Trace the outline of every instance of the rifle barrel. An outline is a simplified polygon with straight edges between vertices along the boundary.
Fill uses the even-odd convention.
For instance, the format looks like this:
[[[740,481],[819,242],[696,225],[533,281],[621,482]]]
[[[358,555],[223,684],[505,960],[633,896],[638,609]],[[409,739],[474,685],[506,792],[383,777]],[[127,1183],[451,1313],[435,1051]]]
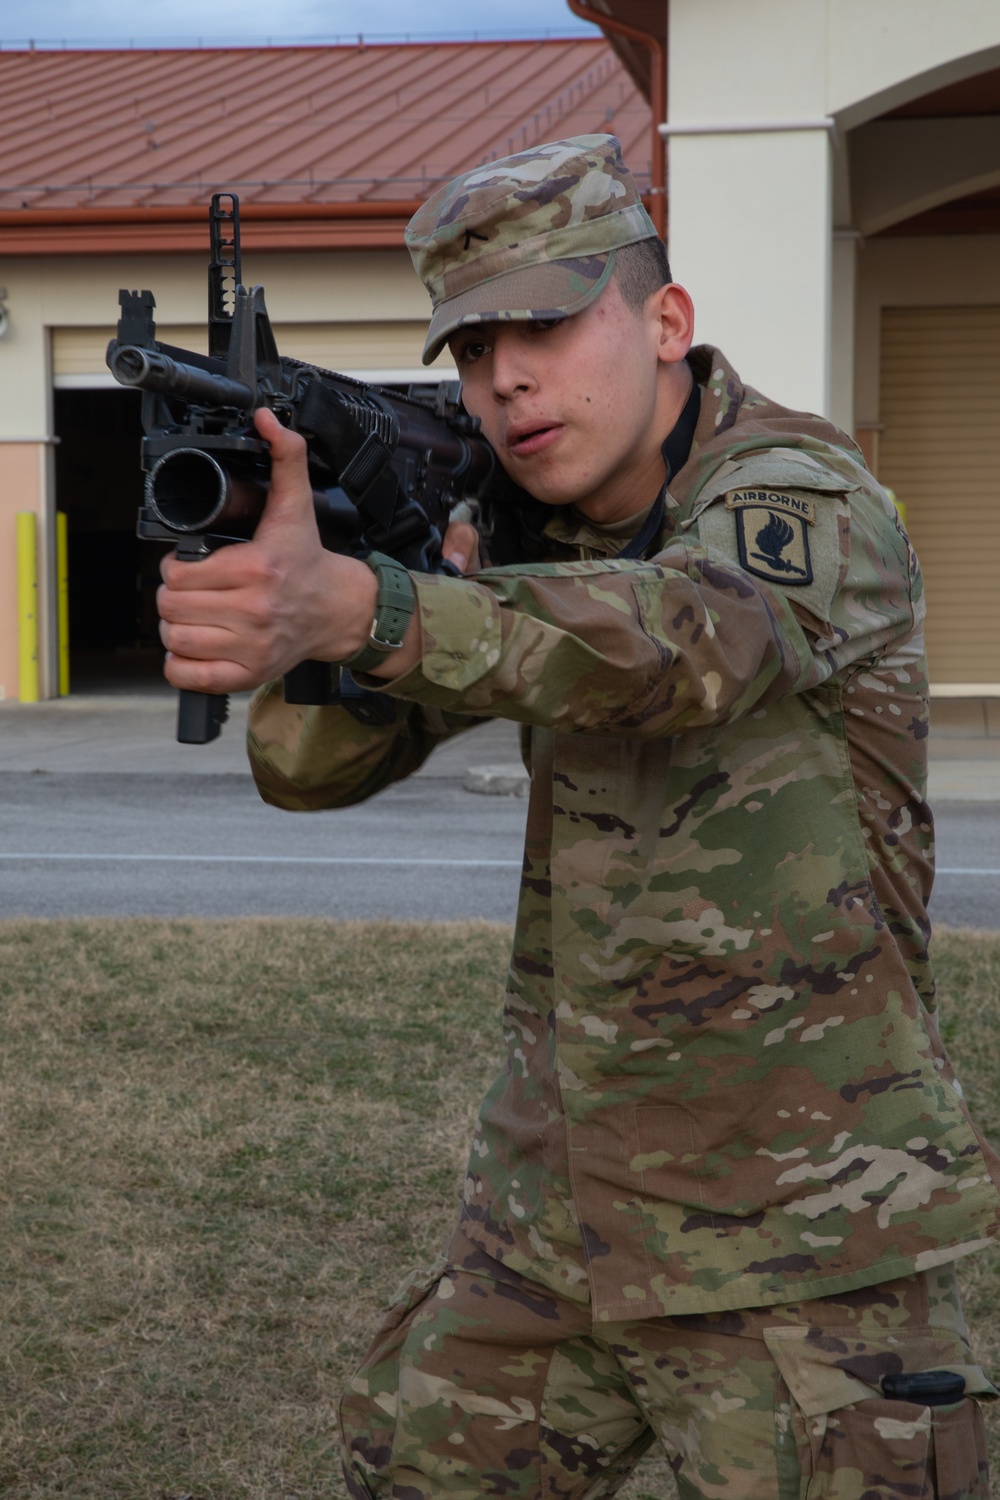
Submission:
[[[244,383],[171,359],[160,351],[136,345],[120,345],[109,352],[108,363],[115,378],[123,385],[159,392],[169,397],[179,398],[214,408],[236,408],[242,411],[252,410],[257,405],[256,392]]]

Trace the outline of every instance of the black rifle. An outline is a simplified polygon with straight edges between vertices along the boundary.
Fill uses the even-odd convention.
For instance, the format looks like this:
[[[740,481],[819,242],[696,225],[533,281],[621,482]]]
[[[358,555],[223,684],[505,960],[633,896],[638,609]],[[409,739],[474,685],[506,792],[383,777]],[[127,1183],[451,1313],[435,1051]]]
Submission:
[[[208,357],[156,341],[153,293],[121,290],[118,330],[107,351],[107,364],[120,384],[142,389],[142,466],[147,478],[137,528],[140,538],[174,541],[179,558],[196,562],[222,545],[250,539],[263,511],[271,474],[267,446],[258,436],[251,417],[257,407],[268,406],[285,425],[305,436],[316,514],[323,545],[361,558],[376,550],[391,555],[413,571],[455,571],[441,559],[441,540],[452,510],[463,501],[491,535],[492,521],[522,494],[505,477],[475,419],[462,412],[457,381],[400,396],[278,353],[261,286],[248,291],[242,286],[238,197],[219,193],[211,199]],[[306,661],[284,677],[286,702],[320,704],[341,702],[364,722],[391,722],[396,708],[389,697],[360,690],[347,672],[327,663]],[[184,743],[204,743],[217,737],[229,707],[226,697],[181,690],[177,738]],[[499,522],[493,562],[513,561],[523,549],[512,533],[510,512]]]

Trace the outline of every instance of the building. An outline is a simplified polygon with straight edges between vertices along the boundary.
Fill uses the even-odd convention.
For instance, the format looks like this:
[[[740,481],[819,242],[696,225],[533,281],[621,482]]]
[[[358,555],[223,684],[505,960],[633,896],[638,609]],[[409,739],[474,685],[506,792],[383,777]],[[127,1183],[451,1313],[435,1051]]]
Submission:
[[[78,505],[77,538],[90,504],[98,553],[110,443],[96,463],[89,436],[108,431],[97,407],[124,394],[102,391],[101,343],[110,330],[117,285],[152,285],[173,342],[192,338],[202,322],[202,220],[208,185],[236,187],[247,199],[246,260],[252,278],[264,282],[287,350],[381,378],[414,376],[425,303],[398,246],[408,208],[442,175],[545,138],[598,129],[618,133],[659,214],[666,196],[672,268],[696,298],[699,338],[720,343],[752,383],[788,404],[827,413],[858,438],[879,478],[894,490],[921,558],[927,585],[932,692],[941,697],[1000,699],[1000,592],[993,581],[1000,534],[1000,476],[991,447],[1000,399],[1000,6],[983,0],[622,0],[566,0],[571,10],[600,24],[607,41],[258,53],[244,53],[0,55],[0,117],[7,126],[0,186],[0,252],[10,328],[0,344],[0,528],[11,538],[14,510],[39,515],[44,691],[55,691],[53,510]],[[0,684],[16,695],[10,546],[0,549]],[[78,539],[75,591],[79,612],[89,571]],[[82,453],[72,492],[65,478],[71,453]]]

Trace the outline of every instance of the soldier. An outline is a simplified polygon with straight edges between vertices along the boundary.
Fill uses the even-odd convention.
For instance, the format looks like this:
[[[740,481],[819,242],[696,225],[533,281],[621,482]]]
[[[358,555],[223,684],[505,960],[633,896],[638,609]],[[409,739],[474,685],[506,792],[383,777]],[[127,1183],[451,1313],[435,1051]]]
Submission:
[[[508,1064],[482,1106],[459,1221],[438,1262],[405,1284],[341,1406],[348,1488],[353,1496],[594,1497],[613,1493],[651,1442],[664,1445],[684,1497],[987,1496],[981,1399],[997,1395],[967,1347],[953,1264],[997,1234],[1000,1164],[971,1123],[937,1030],[927,948],[933,824],[924,798],[927,701],[920,572],[895,512],[847,437],[822,418],[785,410],[744,383],[718,349],[692,346],[693,317],[612,136],[583,136],[490,163],[441,188],[410,223],[406,241],[434,305],[424,360],[450,345],[466,400],[512,479],[545,508],[538,558],[476,572],[469,528],[452,527],[446,544],[472,576],[412,576],[386,558],[360,562],[323,552],[315,532],[301,441],[262,411],[257,428],[272,444],[275,488],[255,540],[189,567],[166,560],[161,603],[171,682],[218,693],[276,678],[304,656],[340,661],[401,704],[395,726],[360,726],[339,708],[288,708],[273,681],[252,707],[249,753],[262,796],[281,807],[310,808],[356,802],[417,768],[437,742],[485,716],[518,720],[532,779],[524,867],[505,1011]]]

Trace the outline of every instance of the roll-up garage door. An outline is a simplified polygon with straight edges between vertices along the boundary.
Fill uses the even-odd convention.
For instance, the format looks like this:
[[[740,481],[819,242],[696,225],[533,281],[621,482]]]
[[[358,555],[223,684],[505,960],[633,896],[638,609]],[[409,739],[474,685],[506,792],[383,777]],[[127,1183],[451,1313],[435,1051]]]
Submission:
[[[383,323],[275,324],[275,335],[280,352],[329,369],[382,381],[423,379],[432,381],[452,376],[450,361],[443,361],[447,368],[426,372],[420,364],[426,325],[422,321]],[[104,384],[111,379],[105,363],[105,352],[114,327],[55,328],[53,335],[53,372],[56,386],[70,387],[90,382]],[[164,342],[203,353],[207,351],[205,326],[184,326],[157,324],[157,336]]]
[[[1000,306],[884,309],[882,317],[880,479],[905,507],[907,527],[921,563],[928,606],[927,641],[931,684],[1000,684],[1000,359]]]

